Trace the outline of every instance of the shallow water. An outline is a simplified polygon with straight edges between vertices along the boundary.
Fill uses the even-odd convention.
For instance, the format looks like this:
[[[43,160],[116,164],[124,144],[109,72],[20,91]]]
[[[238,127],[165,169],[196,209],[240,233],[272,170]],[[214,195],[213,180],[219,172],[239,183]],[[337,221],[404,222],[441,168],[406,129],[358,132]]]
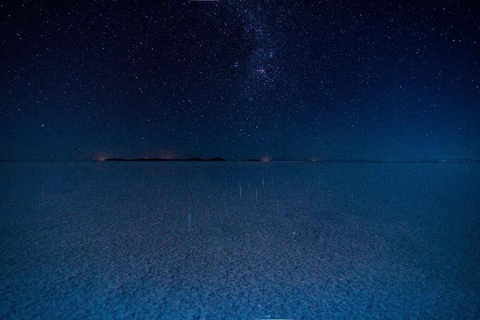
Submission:
[[[80,319],[85,318],[224,319],[281,318],[302,319],[359,318],[480,318],[480,165],[474,164],[235,163],[188,163],[184,162],[148,163],[93,163],[0,163],[0,299],[0,318]]]

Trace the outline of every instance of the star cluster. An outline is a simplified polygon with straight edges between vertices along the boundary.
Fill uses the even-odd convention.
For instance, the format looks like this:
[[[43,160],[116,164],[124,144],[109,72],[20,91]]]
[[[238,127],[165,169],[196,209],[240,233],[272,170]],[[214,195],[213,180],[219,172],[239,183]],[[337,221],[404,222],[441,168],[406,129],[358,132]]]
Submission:
[[[82,2],[60,1],[8,1],[0,3],[0,137],[0,158],[19,160],[77,160],[104,157],[225,157],[229,160],[267,157],[293,159],[337,158],[406,159],[480,157],[480,121],[479,117],[480,79],[480,27],[477,4],[472,1],[438,1],[420,4],[378,1],[229,1],[96,1]]]

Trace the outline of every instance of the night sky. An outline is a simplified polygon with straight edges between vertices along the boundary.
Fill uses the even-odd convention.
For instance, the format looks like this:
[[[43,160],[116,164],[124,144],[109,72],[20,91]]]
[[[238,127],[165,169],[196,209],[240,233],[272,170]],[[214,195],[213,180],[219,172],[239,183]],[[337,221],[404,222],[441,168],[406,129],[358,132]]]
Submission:
[[[414,5],[399,1],[226,1],[29,1],[7,0],[0,3],[0,158],[11,160],[84,160],[108,157],[164,157],[175,158],[220,156],[230,160],[268,157],[286,159],[380,159],[391,160],[443,158],[480,158],[480,6],[478,1],[429,1]]]

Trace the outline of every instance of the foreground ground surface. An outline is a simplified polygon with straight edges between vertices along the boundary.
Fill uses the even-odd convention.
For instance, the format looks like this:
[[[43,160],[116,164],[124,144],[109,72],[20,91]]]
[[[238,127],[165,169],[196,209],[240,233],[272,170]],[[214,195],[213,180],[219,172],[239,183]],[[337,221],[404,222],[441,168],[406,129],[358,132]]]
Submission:
[[[340,164],[288,163],[2,163],[0,170],[0,319],[83,319],[87,318],[226,319],[283,318],[300,319],[369,318],[441,318],[480,319],[480,166],[476,164]]]

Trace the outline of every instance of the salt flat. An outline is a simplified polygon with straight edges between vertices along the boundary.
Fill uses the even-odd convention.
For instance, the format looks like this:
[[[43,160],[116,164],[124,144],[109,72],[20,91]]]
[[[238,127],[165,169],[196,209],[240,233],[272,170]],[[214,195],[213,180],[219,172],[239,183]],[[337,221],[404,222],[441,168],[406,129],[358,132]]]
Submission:
[[[83,319],[87,318],[184,319],[245,319],[268,318],[314,319],[355,318],[421,318],[480,319],[480,166],[476,164],[247,163],[243,162],[209,163],[168,162],[142,163],[73,163],[1,163],[0,171],[0,319]]]

